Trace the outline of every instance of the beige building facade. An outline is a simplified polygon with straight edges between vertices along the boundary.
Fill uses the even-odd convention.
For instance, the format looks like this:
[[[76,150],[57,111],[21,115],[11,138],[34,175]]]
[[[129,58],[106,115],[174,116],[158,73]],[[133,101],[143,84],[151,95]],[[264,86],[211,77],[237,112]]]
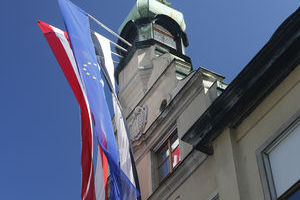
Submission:
[[[127,53],[123,53],[124,57],[119,64],[116,75],[119,83],[119,96],[130,130],[138,174],[142,200],[234,200],[243,199],[247,200],[280,199],[295,200],[300,194],[300,158],[299,120],[300,112],[300,48],[299,44],[300,36],[299,10],[289,17],[278,29],[266,45],[228,86],[223,81],[223,76],[201,67],[194,71],[189,57],[185,55],[184,48],[188,46],[183,16],[180,12],[154,0],[139,0],[120,28],[120,35],[133,44],[130,48],[119,40],[119,44],[127,48]],[[179,13],[175,17],[169,13]]]

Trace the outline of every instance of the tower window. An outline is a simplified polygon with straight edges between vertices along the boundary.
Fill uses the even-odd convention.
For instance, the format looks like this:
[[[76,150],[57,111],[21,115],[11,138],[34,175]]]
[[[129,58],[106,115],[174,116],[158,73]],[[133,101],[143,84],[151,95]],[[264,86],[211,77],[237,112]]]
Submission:
[[[174,168],[178,165],[180,161],[180,157],[179,140],[176,129],[174,132],[156,153],[157,164],[157,168],[158,182],[160,183],[168,174],[172,172]]]
[[[153,33],[154,39],[166,45],[175,49],[177,49],[176,46],[176,42],[174,37],[171,33],[161,26],[154,24],[153,27]]]

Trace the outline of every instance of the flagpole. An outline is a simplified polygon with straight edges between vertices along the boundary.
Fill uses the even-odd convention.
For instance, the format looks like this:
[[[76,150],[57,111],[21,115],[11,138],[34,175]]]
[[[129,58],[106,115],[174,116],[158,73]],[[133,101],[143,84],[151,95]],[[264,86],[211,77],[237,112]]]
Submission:
[[[118,48],[119,49],[125,52],[127,52],[127,50],[114,42],[110,40],[109,40],[111,44]]]
[[[110,29],[102,23],[92,16],[93,15],[88,14],[88,17],[94,21],[99,25],[102,26],[102,27],[113,35],[120,39],[120,40],[126,44],[130,47],[132,47],[132,44],[130,43],[126,40]]]
[[[112,54],[120,58],[122,58],[124,57],[112,51],[111,52]]]
[[[112,41],[107,38],[106,38],[109,42],[117,48],[121,50],[122,51],[127,52],[127,50],[121,46]],[[98,33],[94,31],[95,30],[90,29],[91,32],[94,33]],[[121,55],[115,55],[119,57]]]
[[[98,59],[98,57],[104,59],[104,57],[102,56],[96,55],[97,57]],[[120,63],[114,60],[113,61],[112,59],[113,63],[119,64]]]

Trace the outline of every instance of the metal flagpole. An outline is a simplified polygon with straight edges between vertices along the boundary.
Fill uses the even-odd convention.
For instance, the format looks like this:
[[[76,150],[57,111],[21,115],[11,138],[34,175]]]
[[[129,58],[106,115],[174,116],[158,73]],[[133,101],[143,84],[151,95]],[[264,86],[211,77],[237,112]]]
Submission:
[[[110,29],[102,23],[92,16],[93,15],[88,14],[88,17],[94,21],[99,25],[101,26],[106,30],[118,38],[123,42],[129,46],[129,47],[133,47],[131,46],[133,45],[126,40]]]
[[[104,59],[104,57],[102,56],[96,55],[97,57],[98,59],[98,57]],[[112,59],[113,63],[119,64],[120,63],[114,60],[113,61]]]
[[[120,58],[122,58],[124,57],[112,51],[111,52],[112,54]]]
[[[127,50],[114,42],[110,40],[109,40],[111,44],[118,48],[119,49],[125,52],[127,52]]]
[[[112,41],[107,38],[106,38],[109,42],[117,48],[121,50],[122,51],[127,52],[127,50],[121,46]],[[91,32],[94,33],[98,33],[94,31],[95,30],[90,29]],[[120,56],[122,55],[115,55],[119,57]]]

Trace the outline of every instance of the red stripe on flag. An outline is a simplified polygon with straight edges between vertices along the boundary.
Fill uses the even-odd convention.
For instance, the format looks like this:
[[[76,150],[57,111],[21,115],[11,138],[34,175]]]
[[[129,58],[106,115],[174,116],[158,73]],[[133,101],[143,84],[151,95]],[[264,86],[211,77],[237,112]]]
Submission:
[[[107,183],[108,173],[107,174],[108,170],[108,162],[106,157],[100,145],[98,144],[100,152],[101,159],[103,172],[104,181],[105,195],[105,200],[108,200],[108,187]]]
[[[80,106],[81,110],[81,121],[82,151],[81,155],[82,175],[82,181],[81,198],[83,199],[86,193],[86,199],[91,200],[95,200],[94,173],[92,161],[93,143],[92,133],[92,129],[90,125],[90,117],[86,102],[78,80],[68,56],[60,40],[56,35],[51,26],[41,21],[37,21],[48,42],[69,83]]]

